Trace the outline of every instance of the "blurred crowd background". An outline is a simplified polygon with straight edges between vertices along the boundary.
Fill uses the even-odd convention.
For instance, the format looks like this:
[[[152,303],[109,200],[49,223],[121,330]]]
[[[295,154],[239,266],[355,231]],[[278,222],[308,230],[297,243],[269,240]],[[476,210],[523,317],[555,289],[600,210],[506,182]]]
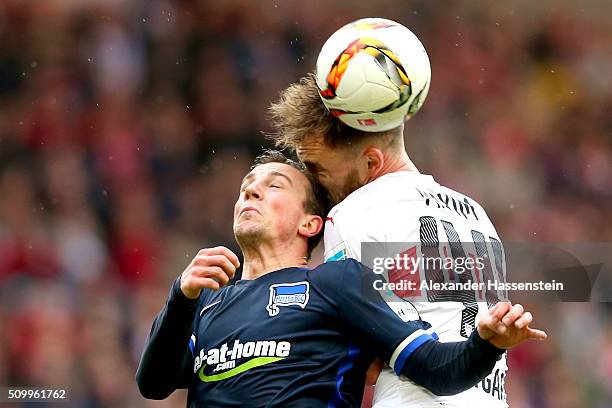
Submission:
[[[160,310],[171,283],[200,248],[221,244],[237,250],[231,230],[232,211],[241,179],[266,142],[261,133],[269,129],[265,111],[281,90],[314,67],[317,51],[328,36],[340,26],[361,16],[389,17],[411,28],[425,44],[433,65],[431,92],[422,110],[406,125],[406,146],[419,170],[434,175],[439,182],[469,195],[484,205],[504,241],[612,242],[612,20],[612,4],[601,1],[433,1],[166,0],[0,0],[0,385],[68,386],[74,407],[184,407],[185,392],[178,392],[165,402],[144,401],[132,378],[154,315]],[[612,323],[609,303],[532,304],[537,323],[549,332],[549,342],[525,344],[509,354],[510,374],[505,385],[512,408],[612,407]]]

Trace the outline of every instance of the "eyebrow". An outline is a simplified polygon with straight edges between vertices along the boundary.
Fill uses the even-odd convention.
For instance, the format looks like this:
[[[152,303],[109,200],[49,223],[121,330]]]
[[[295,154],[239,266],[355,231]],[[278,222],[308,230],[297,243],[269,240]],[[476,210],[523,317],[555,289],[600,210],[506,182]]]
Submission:
[[[288,181],[291,186],[293,186],[293,184],[292,180],[288,176],[283,173],[273,170],[271,170],[267,175],[279,176],[284,178]],[[250,172],[243,179],[241,185],[245,182],[254,177],[254,173]]]
[[[289,183],[292,187],[293,183],[292,180],[288,176],[283,173],[277,171],[271,170],[269,174],[276,176],[279,176],[285,178]]]

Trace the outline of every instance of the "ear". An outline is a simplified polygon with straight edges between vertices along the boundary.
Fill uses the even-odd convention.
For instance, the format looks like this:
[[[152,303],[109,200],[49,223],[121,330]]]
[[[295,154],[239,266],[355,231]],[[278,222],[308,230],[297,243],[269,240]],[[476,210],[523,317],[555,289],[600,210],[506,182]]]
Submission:
[[[367,172],[369,177],[371,177],[378,174],[383,167],[384,163],[384,157],[382,152],[379,148],[372,146],[366,148],[363,152],[363,156],[367,164]]]
[[[302,223],[298,229],[298,233],[302,236],[309,238],[318,234],[322,230],[324,223],[323,219],[319,216],[306,214]]]

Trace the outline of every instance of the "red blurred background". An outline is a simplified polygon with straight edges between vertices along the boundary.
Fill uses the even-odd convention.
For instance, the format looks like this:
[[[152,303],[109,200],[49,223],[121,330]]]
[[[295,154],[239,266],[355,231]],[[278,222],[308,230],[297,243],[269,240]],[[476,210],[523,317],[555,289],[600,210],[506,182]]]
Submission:
[[[484,205],[504,241],[611,242],[612,162],[612,4],[599,1],[468,1],[284,1],[56,0],[1,0],[0,5],[0,385],[69,386],[72,407],[183,407],[186,393],[176,393],[166,402],[150,402],[139,397],[133,376],[152,319],[162,305],[172,279],[180,273],[199,248],[221,244],[237,250],[231,231],[232,208],[243,175],[265,142],[261,132],[269,129],[265,110],[283,88],[313,68],[318,49],[333,31],[355,18],[371,16],[389,17],[411,28],[423,41],[431,58],[433,74],[431,92],[422,110],[406,125],[406,143],[409,155],[422,172],[433,174],[439,182],[469,195]],[[551,339],[545,343],[530,343],[510,352],[506,389],[511,407],[612,407],[612,328],[609,303],[535,304],[529,306]]]

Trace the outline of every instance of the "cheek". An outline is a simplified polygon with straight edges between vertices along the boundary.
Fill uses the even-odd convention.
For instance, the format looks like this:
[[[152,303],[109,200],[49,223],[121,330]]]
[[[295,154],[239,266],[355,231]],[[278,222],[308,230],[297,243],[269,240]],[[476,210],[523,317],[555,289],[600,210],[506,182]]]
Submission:
[[[235,204],[234,209],[234,219],[235,221],[238,214],[239,209],[241,205],[241,201],[242,200],[238,199]]]
[[[292,196],[283,194],[274,197],[270,202],[270,206],[272,210],[272,222],[280,227],[293,225],[296,219],[301,215],[301,210],[302,208],[301,203]]]

